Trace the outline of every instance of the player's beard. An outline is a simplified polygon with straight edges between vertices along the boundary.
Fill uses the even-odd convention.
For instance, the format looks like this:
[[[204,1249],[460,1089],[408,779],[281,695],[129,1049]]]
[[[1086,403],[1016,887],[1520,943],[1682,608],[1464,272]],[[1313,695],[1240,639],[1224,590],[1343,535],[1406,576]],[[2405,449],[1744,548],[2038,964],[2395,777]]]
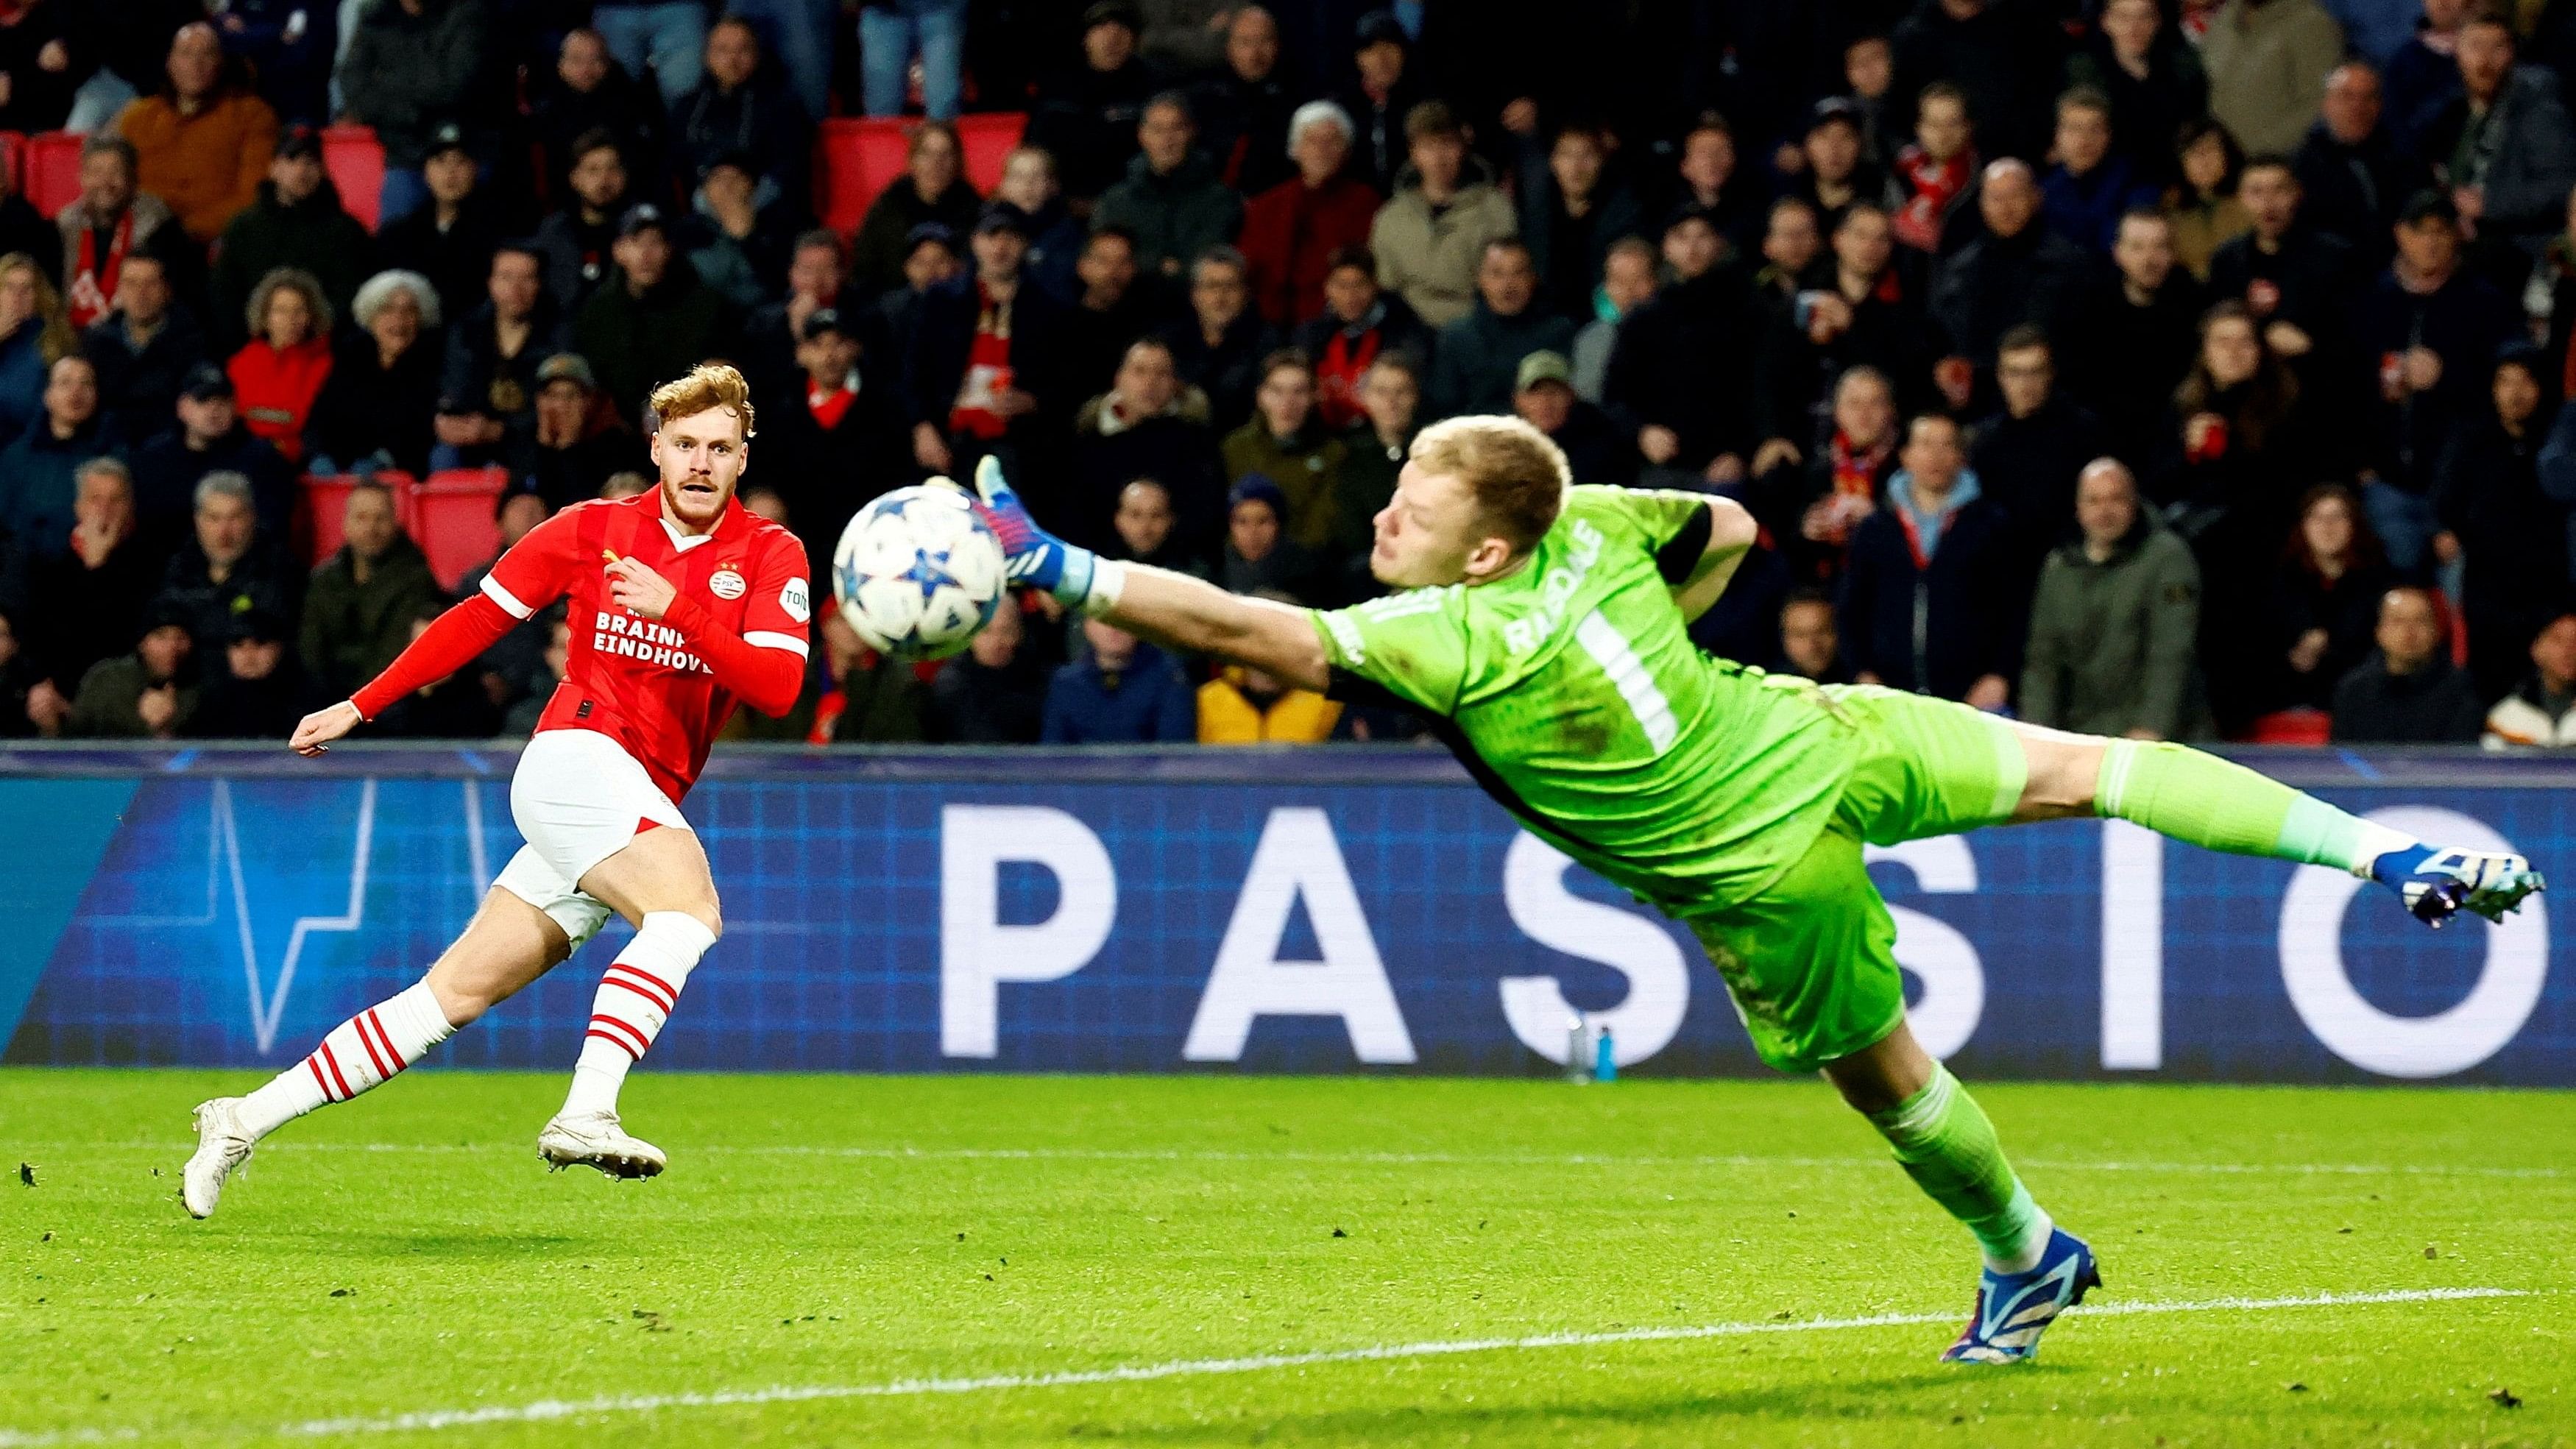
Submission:
[[[662,485],[665,512],[679,523],[701,528],[710,527],[721,518],[734,490],[733,486],[712,476],[691,473],[674,480],[666,479]],[[702,485],[711,492],[695,492],[690,485]]]

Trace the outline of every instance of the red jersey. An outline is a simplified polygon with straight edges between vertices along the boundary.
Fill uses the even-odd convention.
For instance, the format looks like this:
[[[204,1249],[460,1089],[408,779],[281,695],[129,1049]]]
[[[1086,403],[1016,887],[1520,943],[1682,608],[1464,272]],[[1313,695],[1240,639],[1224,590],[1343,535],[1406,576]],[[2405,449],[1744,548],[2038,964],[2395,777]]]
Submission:
[[[566,673],[544,710],[537,730],[580,729],[605,734],[619,743],[675,803],[695,783],[717,732],[741,702],[781,715],[796,699],[809,649],[810,594],[805,550],[795,535],[730,501],[713,532],[690,538],[665,519],[660,488],[629,499],[575,503],[544,522],[501,556],[475,597],[457,606],[352,700],[369,719],[394,699],[461,667],[502,632],[559,599],[567,599],[570,643]],[[673,585],[678,595],[661,621],[649,621],[613,604],[605,567],[611,556],[640,561]]]

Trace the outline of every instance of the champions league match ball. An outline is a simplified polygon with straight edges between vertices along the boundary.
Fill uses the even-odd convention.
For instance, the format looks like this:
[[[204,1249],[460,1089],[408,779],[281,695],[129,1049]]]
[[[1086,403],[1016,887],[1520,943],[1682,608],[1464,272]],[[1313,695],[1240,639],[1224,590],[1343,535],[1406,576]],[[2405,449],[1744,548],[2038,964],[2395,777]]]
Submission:
[[[914,661],[943,659],[960,652],[992,617],[1006,589],[1004,553],[998,541],[961,489],[933,484],[902,487],[873,500],[850,521],[836,547],[832,574],[842,617],[868,646],[895,658]]]

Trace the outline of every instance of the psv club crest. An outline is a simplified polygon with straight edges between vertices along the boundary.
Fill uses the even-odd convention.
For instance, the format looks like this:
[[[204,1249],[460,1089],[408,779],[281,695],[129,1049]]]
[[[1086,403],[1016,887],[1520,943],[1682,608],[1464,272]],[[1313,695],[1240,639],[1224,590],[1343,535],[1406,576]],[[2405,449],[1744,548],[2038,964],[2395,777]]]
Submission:
[[[719,566],[709,579],[709,590],[719,599],[730,601],[741,598],[747,590],[747,583],[744,576],[733,563],[727,563]]]

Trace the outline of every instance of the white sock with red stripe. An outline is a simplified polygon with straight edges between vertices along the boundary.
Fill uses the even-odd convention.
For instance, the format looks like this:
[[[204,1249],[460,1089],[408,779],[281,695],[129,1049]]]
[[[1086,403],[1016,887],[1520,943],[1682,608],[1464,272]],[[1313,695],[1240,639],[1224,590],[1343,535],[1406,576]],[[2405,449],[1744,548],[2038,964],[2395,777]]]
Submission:
[[[645,913],[636,935],[604,973],[563,1111],[566,1116],[616,1111],[618,1095],[630,1067],[648,1051],[675,1006],[690,972],[717,937],[697,918],[682,912]]]
[[[240,1120],[256,1139],[326,1103],[344,1101],[376,1086],[418,1061],[427,1050],[453,1035],[455,1031],[425,980],[347,1020],[328,1034],[310,1056],[246,1096],[240,1109]]]

